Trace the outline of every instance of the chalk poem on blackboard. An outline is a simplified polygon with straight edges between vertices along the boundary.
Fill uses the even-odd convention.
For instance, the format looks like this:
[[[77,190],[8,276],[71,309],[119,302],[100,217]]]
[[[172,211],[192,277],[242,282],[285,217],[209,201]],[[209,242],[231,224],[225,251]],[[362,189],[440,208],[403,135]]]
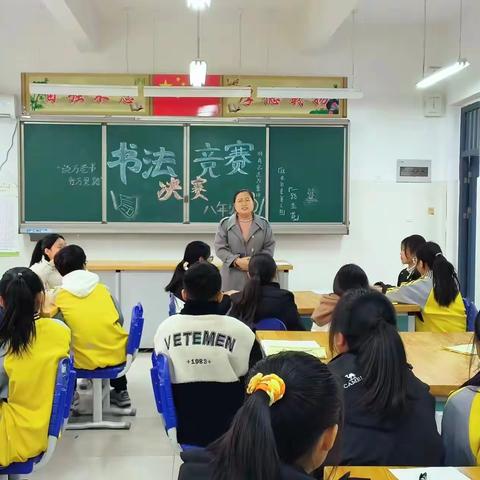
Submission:
[[[262,182],[262,177],[263,165],[262,160],[263,152],[258,152],[257,168],[256,181],[256,194],[258,197],[261,193],[262,187],[261,188]]]
[[[286,211],[284,205],[285,196],[284,198],[285,177],[286,171],[284,167],[280,167],[276,170],[280,175],[280,184],[279,182],[280,190],[280,197],[279,214],[280,216],[284,216],[286,215]]]
[[[315,205],[319,203],[318,195],[318,191],[316,188],[310,187],[312,188],[307,188],[307,195],[304,201],[304,204],[308,206]]]
[[[288,195],[289,193],[291,203],[290,204],[290,217],[291,221],[296,222],[298,222],[300,218],[299,214],[297,212],[297,207],[296,200],[298,199],[298,195],[297,194],[298,188],[292,187],[288,187]]]
[[[166,175],[172,177],[177,177],[174,168],[176,161],[174,152],[167,150],[163,146],[158,148],[158,151],[144,149],[145,156],[140,159],[138,156],[138,146],[132,143],[120,142],[119,148],[111,152],[111,156],[117,159],[107,161],[108,168],[114,168],[119,167],[120,171],[120,179],[123,184],[127,186],[127,169],[131,172],[137,174],[141,172],[144,164],[148,168],[141,174],[144,179],[159,177],[161,175]]]
[[[99,177],[74,177],[70,176],[68,179],[68,183],[70,186],[77,187],[99,187],[101,184],[101,178]]]
[[[254,145],[250,143],[244,143],[240,140],[237,140],[235,144],[225,145],[225,151],[229,154],[224,158],[229,161],[225,165],[227,166],[232,165],[232,170],[226,175],[232,175],[238,173],[245,175],[249,174],[243,170],[246,166],[248,162],[248,164],[252,163],[250,159],[251,153],[254,149]]]
[[[137,216],[138,202],[138,197],[121,194],[118,195],[119,201],[117,201],[115,194],[111,189],[110,193],[114,209],[119,212],[125,217],[129,219],[133,219]]]
[[[182,196],[178,192],[182,190],[183,186],[182,188],[179,178],[171,177],[169,182],[165,182],[159,181],[160,190],[156,192],[159,201],[166,201],[173,196],[176,200],[182,200]]]
[[[96,165],[93,163],[89,164],[64,164],[56,168],[60,170],[62,175],[70,175],[74,174],[79,175],[77,174],[85,175],[96,172]]]
[[[195,153],[196,152],[200,153],[201,157],[194,158],[193,163],[199,163],[202,168],[202,171],[198,177],[202,177],[208,173],[211,178],[217,178],[221,175],[215,175],[214,169],[217,165],[217,161],[225,162],[225,158],[217,154],[217,152],[221,152],[221,149],[217,147],[212,147],[210,142],[205,142],[205,148],[195,149]]]
[[[69,186],[76,187],[96,187],[101,185],[101,177],[92,174],[97,170],[95,163],[85,163],[83,164],[63,164],[56,167],[60,171],[62,176],[67,177],[66,181]]]
[[[192,186],[192,192],[194,196],[191,201],[198,199],[202,199],[206,201],[208,201],[207,197],[202,194],[207,191],[204,187],[207,182],[207,180],[198,176],[196,178],[190,182]]]
[[[277,173],[283,175],[287,172],[286,171],[284,167],[280,167],[277,169]]]

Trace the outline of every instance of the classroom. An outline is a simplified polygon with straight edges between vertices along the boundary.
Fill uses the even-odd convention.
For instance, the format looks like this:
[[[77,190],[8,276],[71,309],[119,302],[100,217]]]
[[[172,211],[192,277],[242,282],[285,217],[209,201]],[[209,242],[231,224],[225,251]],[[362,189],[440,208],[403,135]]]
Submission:
[[[446,479],[480,479],[480,300],[477,186],[480,170],[480,0],[2,0],[0,13],[0,479],[94,480],[107,477],[167,480]]]

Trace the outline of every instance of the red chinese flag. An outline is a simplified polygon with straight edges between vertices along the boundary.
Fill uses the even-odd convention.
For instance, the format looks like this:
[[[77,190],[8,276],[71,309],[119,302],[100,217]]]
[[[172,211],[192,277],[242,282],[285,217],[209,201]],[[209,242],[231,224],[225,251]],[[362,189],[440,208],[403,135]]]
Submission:
[[[219,116],[221,108],[221,99],[217,98],[183,98],[169,97],[161,98],[153,97],[153,115],[160,116]],[[162,85],[169,86],[189,86],[189,76],[184,74],[158,74],[153,76],[153,85],[158,86]],[[206,86],[221,86],[221,75],[207,75],[206,80]]]

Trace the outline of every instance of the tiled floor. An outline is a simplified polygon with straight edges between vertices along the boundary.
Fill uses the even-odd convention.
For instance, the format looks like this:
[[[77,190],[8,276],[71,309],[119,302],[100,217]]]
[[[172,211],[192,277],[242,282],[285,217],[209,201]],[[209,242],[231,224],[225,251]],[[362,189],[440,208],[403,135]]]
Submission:
[[[179,457],[174,455],[174,450],[164,431],[160,418],[155,408],[150,379],[150,354],[139,354],[128,375],[129,391],[133,404],[137,409],[137,417],[124,417],[133,423],[130,430],[112,430],[66,431],[60,440],[53,457],[47,466],[28,477],[32,480],[60,479],[64,480],[143,479],[168,480],[177,478],[180,463]]]

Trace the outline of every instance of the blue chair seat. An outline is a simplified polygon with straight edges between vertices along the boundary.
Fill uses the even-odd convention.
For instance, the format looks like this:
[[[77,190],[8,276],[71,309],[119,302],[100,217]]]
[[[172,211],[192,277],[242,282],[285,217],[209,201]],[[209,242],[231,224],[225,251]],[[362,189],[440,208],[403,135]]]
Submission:
[[[118,375],[125,369],[126,363],[123,363],[118,365],[111,367],[100,368],[92,370],[76,369],[77,378],[88,378],[92,379],[95,378],[108,379],[112,379],[117,378]]]
[[[28,474],[32,473],[36,464],[39,463],[43,456],[43,453],[35,457],[31,458],[25,462],[12,463],[7,467],[0,467],[0,475],[3,475],[3,472],[8,469],[8,475],[21,475]]]

